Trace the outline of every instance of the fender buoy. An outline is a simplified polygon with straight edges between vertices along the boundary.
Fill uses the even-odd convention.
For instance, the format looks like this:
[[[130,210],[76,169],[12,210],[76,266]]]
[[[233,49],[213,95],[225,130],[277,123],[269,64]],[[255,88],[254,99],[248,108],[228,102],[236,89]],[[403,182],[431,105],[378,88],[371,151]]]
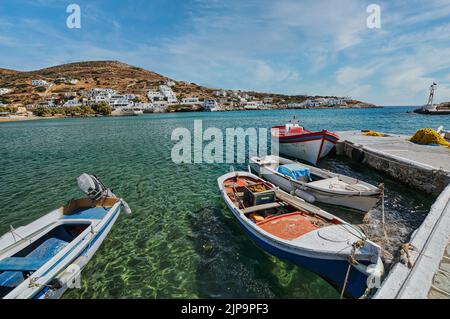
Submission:
[[[352,159],[360,163],[364,160],[364,152],[358,149],[354,148],[351,153],[351,155]]]

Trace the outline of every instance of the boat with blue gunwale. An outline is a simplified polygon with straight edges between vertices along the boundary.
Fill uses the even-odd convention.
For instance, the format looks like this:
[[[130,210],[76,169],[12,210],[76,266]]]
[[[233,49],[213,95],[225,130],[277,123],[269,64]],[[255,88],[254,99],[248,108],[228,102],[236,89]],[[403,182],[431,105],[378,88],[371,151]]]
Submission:
[[[78,288],[80,273],[98,249],[118,218],[123,207],[127,213],[131,213],[128,204],[122,199],[117,197],[94,175],[82,174],[77,180],[80,187],[87,197],[69,201],[68,204],[53,211],[25,226],[16,229],[12,228],[9,232],[0,237],[0,298],[9,299],[52,299],[59,298],[68,288]]]
[[[338,174],[322,169],[273,155],[269,155],[262,157],[250,157],[250,167],[256,174],[282,189],[303,199],[311,203],[316,201],[328,204],[351,208],[366,213],[380,201],[383,192],[380,188],[355,178],[346,175]]]
[[[230,172],[218,178],[218,185],[224,200],[236,219],[252,240],[264,250],[273,255],[290,261],[319,275],[334,286],[345,295],[355,298],[368,295],[376,283],[380,283],[384,270],[383,264],[381,260],[381,247],[369,240],[360,229],[327,212],[277,188],[272,184],[248,172]]]

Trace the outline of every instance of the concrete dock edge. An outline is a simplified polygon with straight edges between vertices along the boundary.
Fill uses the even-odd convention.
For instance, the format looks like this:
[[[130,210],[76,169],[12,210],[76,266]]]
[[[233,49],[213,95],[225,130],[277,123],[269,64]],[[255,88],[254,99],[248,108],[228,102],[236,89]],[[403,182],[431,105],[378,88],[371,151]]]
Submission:
[[[402,263],[397,263],[390,272],[375,295],[373,299],[409,299],[428,298],[435,274],[438,270],[446,248],[450,239],[450,184],[441,194],[433,205],[428,215],[422,224],[412,235],[410,242],[414,248],[410,252],[410,259],[413,264],[412,269]]]

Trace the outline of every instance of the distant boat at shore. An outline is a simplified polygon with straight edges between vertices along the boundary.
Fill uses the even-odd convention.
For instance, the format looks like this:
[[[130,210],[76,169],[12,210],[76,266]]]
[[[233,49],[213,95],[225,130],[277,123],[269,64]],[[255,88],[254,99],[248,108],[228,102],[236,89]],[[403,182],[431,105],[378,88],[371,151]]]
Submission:
[[[135,109],[115,109],[111,114],[111,115],[116,116],[136,116],[144,114],[143,110]]]

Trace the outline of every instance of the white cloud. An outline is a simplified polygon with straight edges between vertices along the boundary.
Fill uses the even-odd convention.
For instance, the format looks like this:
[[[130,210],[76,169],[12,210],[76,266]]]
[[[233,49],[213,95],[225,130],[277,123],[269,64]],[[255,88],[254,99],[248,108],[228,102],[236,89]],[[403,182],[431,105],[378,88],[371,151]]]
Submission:
[[[336,77],[338,83],[344,85],[361,81],[372,75],[373,75],[376,70],[375,68],[367,66],[365,67],[359,67],[361,68],[347,66],[338,70]]]
[[[273,19],[277,25],[284,25],[293,28],[299,28],[310,40],[316,41],[318,40],[332,47],[329,49],[342,50],[351,47],[361,42],[362,38],[362,33],[367,30],[366,23],[366,7],[361,2],[354,0],[344,0],[340,1],[328,0],[318,1],[308,0],[304,1],[282,0],[272,2],[268,14],[269,18]]]

